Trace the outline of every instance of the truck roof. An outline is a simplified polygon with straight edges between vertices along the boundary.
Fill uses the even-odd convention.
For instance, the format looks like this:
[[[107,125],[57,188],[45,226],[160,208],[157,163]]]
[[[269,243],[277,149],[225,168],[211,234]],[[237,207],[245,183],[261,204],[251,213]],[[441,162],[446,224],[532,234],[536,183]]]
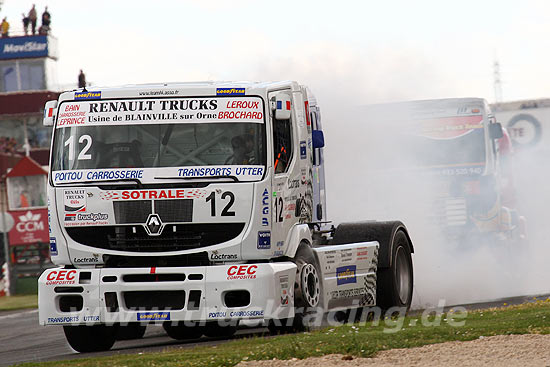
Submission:
[[[285,88],[290,88],[295,91],[300,88],[299,84],[294,81],[261,82],[239,81],[199,81],[197,82],[181,82],[159,83],[135,84],[111,87],[104,87],[94,86],[86,89],[87,92],[101,92],[101,98],[108,97],[141,97],[143,98],[155,96],[162,97],[177,97],[181,92],[182,95],[205,96],[214,96],[221,93],[217,89],[224,89],[228,91],[226,95],[230,95],[230,91],[245,89],[244,95],[255,95],[262,94],[269,90]],[[61,93],[60,100],[73,100],[75,92],[82,93],[84,89],[77,89]]]
[[[377,114],[387,120],[403,120],[427,118],[448,117],[461,115],[480,114],[480,111],[474,111],[477,109],[482,110],[485,106],[487,102],[482,98],[446,98],[444,99],[418,100],[397,102],[393,103],[377,104],[364,106],[370,114]]]
[[[503,102],[491,104],[492,109],[496,112],[505,111],[525,110],[529,109],[544,108],[550,107],[550,99],[546,98],[541,99],[525,100],[511,101],[507,102]]]

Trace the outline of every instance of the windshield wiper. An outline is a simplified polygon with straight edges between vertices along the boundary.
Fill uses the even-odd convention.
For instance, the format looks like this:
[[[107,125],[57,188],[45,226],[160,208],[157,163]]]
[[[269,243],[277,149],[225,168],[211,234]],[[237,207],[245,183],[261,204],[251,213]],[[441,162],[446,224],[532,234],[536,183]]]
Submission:
[[[189,180],[218,179],[230,179],[234,181],[235,182],[239,182],[238,178],[236,176],[228,175],[217,175],[219,176],[215,176],[195,177],[178,177],[180,176],[172,177],[153,177],[156,179],[160,179],[173,180],[171,179],[178,180]]]
[[[76,182],[58,183],[55,185],[71,185],[90,184],[103,183],[116,184],[124,182],[125,183],[133,183],[137,185],[140,187],[142,186],[142,182],[138,179],[132,178],[123,178],[125,179],[104,180],[82,181]]]

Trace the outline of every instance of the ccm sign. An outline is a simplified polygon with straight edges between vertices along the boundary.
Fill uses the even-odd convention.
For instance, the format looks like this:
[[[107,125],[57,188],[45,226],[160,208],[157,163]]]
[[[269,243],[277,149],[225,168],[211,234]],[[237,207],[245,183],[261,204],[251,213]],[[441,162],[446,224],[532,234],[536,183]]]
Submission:
[[[16,211],[11,211],[10,213],[13,217],[15,221],[15,226],[9,231],[9,237],[10,245],[16,245],[38,243],[49,243],[49,237],[47,220],[48,216],[47,209],[40,209],[38,210]]]

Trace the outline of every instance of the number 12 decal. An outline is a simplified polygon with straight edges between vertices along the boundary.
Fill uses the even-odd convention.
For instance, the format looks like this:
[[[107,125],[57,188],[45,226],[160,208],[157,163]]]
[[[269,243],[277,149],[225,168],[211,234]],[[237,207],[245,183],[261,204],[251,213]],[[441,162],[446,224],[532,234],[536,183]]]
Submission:
[[[282,197],[279,197],[275,199],[275,221],[278,222],[282,222],[283,220],[283,212],[284,202]]]
[[[81,135],[78,141],[80,144],[87,143],[78,155],[77,160],[91,160],[91,154],[87,154],[92,144],[92,137],[89,135]],[[65,141],[64,146],[68,146],[69,152],[69,158],[68,156],[69,161],[73,161],[75,157],[74,142],[74,136],[72,135]]]
[[[235,216],[235,212],[230,210],[233,205],[235,201],[235,195],[231,192],[227,191],[221,194],[221,200],[225,200],[228,196],[229,200],[221,212],[221,216]],[[207,198],[206,196],[206,202],[211,202],[211,216],[216,216],[216,196],[214,190]]]

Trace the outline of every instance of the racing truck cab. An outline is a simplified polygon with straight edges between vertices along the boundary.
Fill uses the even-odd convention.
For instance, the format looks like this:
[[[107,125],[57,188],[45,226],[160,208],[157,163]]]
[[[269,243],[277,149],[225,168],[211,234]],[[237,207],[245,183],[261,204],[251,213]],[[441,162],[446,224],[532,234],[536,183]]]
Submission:
[[[240,320],[257,319],[275,326],[304,324],[304,316],[314,309],[325,311],[373,305],[379,297],[386,308],[392,305],[409,306],[412,296],[412,244],[401,222],[354,223],[327,229],[323,153],[324,143],[319,106],[309,90],[295,82],[251,83],[199,83],[156,84],[69,91],[45,105],[44,124],[53,126],[48,192],[51,259],[59,267],[45,271],[39,279],[39,312],[41,325],[63,325],[67,339],[72,348],[81,352],[110,349],[116,339],[142,336],[147,323],[162,323],[168,334],[177,339],[232,333]],[[381,271],[385,290],[377,293],[377,274]]]

